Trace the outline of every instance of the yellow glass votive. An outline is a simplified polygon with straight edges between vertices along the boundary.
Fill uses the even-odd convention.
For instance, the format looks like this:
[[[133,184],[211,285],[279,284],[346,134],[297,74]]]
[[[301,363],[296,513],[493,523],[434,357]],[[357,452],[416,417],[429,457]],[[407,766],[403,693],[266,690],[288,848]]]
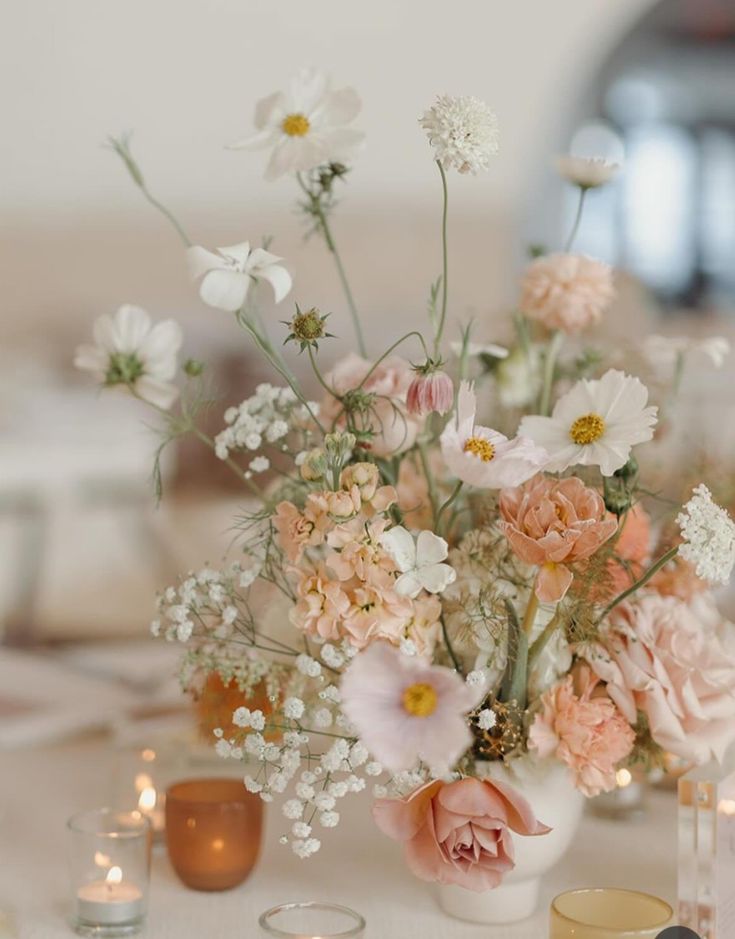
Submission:
[[[612,888],[596,889],[591,888],[569,891],[558,896],[552,901],[550,916],[550,939],[656,939],[661,930],[672,924],[673,912],[671,906],[661,899],[635,891]]]

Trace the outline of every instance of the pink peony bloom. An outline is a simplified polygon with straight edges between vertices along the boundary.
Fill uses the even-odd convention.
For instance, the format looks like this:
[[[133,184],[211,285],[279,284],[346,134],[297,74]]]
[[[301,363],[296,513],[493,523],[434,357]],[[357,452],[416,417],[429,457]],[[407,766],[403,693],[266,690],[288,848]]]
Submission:
[[[542,448],[537,446],[528,438],[520,436],[510,440],[498,432],[475,423],[476,397],[470,383],[462,381],[459,392],[456,417],[449,421],[440,438],[442,455],[449,470],[461,481],[480,488],[499,488],[519,485],[539,471],[548,462],[548,453]]]
[[[414,375],[410,363],[397,356],[389,356],[373,369],[373,364],[355,354],[350,354],[337,364],[327,378],[327,382],[339,396],[359,387],[367,394],[375,396],[368,412],[364,414],[355,413],[352,418],[360,430],[372,432],[368,448],[378,457],[391,456],[409,449],[415,442],[417,434],[423,422],[415,416],[409,414],[406,407],[406,396]],[[345,426],[343,404],[333,396],[329,395],[321,402],[320,417],[327,425]]]
[[[701,765],[713,757],[721,761],[729,745],[735,738],[735,656],[726,648],[714,627],[701,621],[691,608],[676,598],[648,594],[634,603],[620,605],[611,613],[600,644],[581,647],[577,652],[585,657],[596,674],[607,683],[607,692],[630,723],[635,723],[639,709],[646,714],[652,737],[663,749]]]
[[[598,696],[592,695],[599,681],[586,666],[578,670],[576,692],[574,676],[570,674],[541,696],[542,711],[537,714],[529,732],[529,749],[536,751],[541,758],[555,757],[567,765],[573,772],[577,788],[588,798],[615,788],[615,766],[631,753],[635,740],[635,732],[604,691]]]
[[[423,416],[436,412],[442,415],[451,410],[454,400],[454,387],[451,379],[444,371],[434,371],[428,374],[418,374],[413,380],[407,391],[407,409],[409,414]]]
[[[544,602],[556,602],[564,596],[572,583],[573,575],[566,565],[588,558],[617,530],[617,520],[607,515],[603,500],[598,492],[585,486],[579,478],[571,477],[559,480],[539,475],[522,486],[502,491],[500,497],[501,526],[514,552],[523,562],[540,567],[536,583],[536,595]]]
[[[551,330],[562,330],[567,333],[576,333],[599,321],[615,296],[612,269],[606,264],[587,257],[568,254],[553,254],[537,258],[528,266],[522,282],[520,308],[528,316],[542,323]]]
[[[321,565],[315,570],[302,572],[296,590],[298,601],[289,611],[290,622],[297,628],[309,635],[330,641],[338,640],[343,636],[342,623],[350,608],[350,599],[338,582],[330,578],[327,570]]]
[[[442,772],[455,763],[473,741],[464,715],[476,704],[477,691],[469,687],[456,672],[444,667],[430,665],[415,656],[409,656],[383,642],[372,645],[354,658],[344,674],[341,685],[342,709],[376,759],[393,772],[410,769],[421,759],[437,771]]]
[[[456,885],[479,892],[499,887],[505,874],[515,868],[512,832],[525,836],[546,834],[551,830],[537,819],[529,803],[512,787],[501,782],[467,777],[451,783],[436,780],[428,782],[403,799],[379,799],[373,807],[375,823],[386,835],[404,844],[406,862],[416,877],[427,881]]]

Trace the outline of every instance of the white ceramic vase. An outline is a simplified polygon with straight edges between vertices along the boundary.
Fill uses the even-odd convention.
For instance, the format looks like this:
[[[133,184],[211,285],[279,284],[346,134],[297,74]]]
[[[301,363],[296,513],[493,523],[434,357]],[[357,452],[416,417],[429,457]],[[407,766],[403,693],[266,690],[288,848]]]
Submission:
[[[438,900],[444,912],[458,919],[485,924],[507,924],[532,916],[538,904],[541,879],[562,857],[575,837],[583,811],[585,799],[574,786],[568,770],[557,762],[536,767],[525,760],[520,760],[516,771],[496,761],[477,765],[486,778],[495,778],[515,787],[531,804],[537,818],[553,829],[547,835],[526,837],[514,834],[515,866],[498,888],[479,893],[454,885],[438,885]]]

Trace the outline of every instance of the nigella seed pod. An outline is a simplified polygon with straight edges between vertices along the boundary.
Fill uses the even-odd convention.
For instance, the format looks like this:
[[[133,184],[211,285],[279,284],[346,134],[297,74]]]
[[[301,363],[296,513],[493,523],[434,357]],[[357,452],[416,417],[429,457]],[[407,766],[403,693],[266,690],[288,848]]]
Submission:
[[[452,380],[445,372],[438,370],[425,374],[417,374],[407,391],[407,407],[409,414],[423,416],[436,412],[442,415],[452,409],[454,398],[454,388]]]

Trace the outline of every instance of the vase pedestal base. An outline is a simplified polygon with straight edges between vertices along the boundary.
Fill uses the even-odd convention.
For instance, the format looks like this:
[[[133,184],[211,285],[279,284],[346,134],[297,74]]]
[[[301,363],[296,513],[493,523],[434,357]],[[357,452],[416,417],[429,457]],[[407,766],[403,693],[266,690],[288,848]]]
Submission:
[[[438,889],[438,900],[443,911],[454,918],[471,922],[486,924],[505,924],[519,921],[532,916],[538,905],[540,885],[540,878],[534,878],[512,883],[504,884],[493,890],[478,893],[455,885],[440,885]]]

